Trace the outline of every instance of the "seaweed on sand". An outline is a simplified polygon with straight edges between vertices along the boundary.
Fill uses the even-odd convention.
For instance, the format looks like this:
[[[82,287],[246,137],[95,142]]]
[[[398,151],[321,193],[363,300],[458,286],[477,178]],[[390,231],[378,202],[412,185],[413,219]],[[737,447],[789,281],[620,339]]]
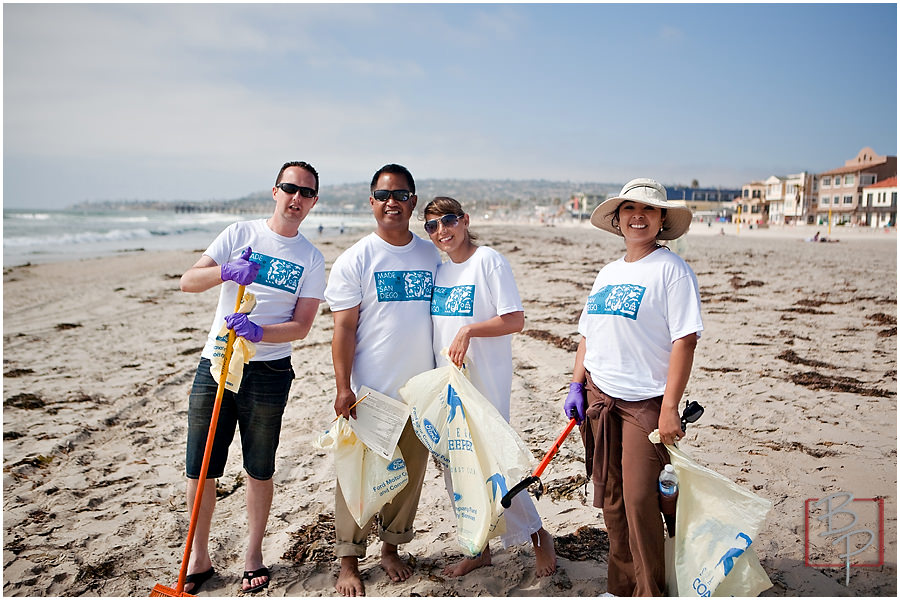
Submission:
[[[555,538],[555,550],[558,555],[573,561],[598,560],[604,555],[608,555],[609,549],[609,540],[606,532],[597,528],[585,525],[579,528],[574,533],[561,536]]]
[[[290,548],[280,558],[296,563],[313,562],[319,563],[324,562],[330,563],[333,559],[333,555],[335,539],[334,528],[334,516],[330,514],[318,514],[316,522],[302,527],[298,531],[290,533],[290,537],[294,540]]]
[[[578,347],[578,343],[570,338],[561,337],[544,330],[529,329],[522,331],[522,334],[526,335],[535,339],[547,342],[555,346],[568,352],[575,352]]]

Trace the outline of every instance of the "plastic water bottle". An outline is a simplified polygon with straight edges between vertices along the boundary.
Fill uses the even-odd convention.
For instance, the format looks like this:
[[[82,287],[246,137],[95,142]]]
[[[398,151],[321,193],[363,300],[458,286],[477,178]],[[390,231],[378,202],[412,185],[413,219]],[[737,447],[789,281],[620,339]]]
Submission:
[[[660,473],[658,480],[658,486],[660,497],[660,506],[662,514],[674,514],[678,493],[678,479],[673,466],[668,463]]]
[[[666,464],[664,468],[660,473],[658,481],[659,481],[659,492],[665,496],[670,496],[677,497],[678,491],[678,479],[673,466],[670,464]]]

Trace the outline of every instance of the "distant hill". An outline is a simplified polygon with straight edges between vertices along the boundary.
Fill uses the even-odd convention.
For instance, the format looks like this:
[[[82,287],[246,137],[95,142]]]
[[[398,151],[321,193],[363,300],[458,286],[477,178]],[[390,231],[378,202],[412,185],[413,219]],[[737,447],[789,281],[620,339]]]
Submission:
[[[574,194],[602,195],[620,190],[622,184],[598,183],[583,183],[540,180],[476,180],[454,179],[426,179],[417,181],[417,193],[420,204],[426,203],[436,196],[450,196],[460,201],[468,210],[470,206],[484,207],[495,206],[506,206],[517,209],[542,205],[557,205],[567,203]],[[324,186],[320,192],[320,203],[343,208],[355,207],[368,210],[369,184],[363,183],[331,186]]]
[[[420,207],[436,196],[450,196],[459,200],[468,211],[499,210],[512,213],[524,210],[531,211],[537,206],[563,206],[576,194],[604,197],[608,194],[617,192],[621,187],[620,183],[575,182],[539,180],[475,180],[453,179],[424,179],[416,182]],[[148,200],[124,201],[95,201],[76,204],[72,209],[150,209],[171,210],[177,206],[187,210],[221,210],[229,212],[264,212],[270,210],[271,200],[270,190],[266,190],[231,200],[215,201],[170,201]],[[368,211],[369,186],[367,182],[320,186],[318,210],[347,212]]]

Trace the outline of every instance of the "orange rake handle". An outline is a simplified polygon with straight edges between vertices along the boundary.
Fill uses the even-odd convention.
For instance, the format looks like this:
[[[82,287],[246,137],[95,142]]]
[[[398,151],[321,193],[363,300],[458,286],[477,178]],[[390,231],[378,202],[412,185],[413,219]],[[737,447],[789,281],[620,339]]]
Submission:
[[[226,385],[228,370],[233,351],[233,347],[236,336],[234,330],[229,330],[216,396],[211,418],[197,489],[195,496],[183,558],[176,589],[177,596],[183,595],[189,560],[202,500],[219,415]],[[234,312],[238,312],[244,295],[245,286],[241,285],[238,289],[237,298]]]

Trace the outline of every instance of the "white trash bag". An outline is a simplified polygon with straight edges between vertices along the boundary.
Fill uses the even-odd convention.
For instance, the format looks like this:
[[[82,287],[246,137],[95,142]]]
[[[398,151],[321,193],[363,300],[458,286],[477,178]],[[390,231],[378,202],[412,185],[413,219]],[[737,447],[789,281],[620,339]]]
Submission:
[[[226,389],[235,393],[239,390],[242,379],[244,365],[250,361],[256,354],[255,344],[239,336],[235,336],[232,349],[232,353],[226,378]],[[211,361],[210,372],[217,385],[220,380],[229,333],[228,325],[224,322],[216,338]],[[256,307],[256,301],[254,294],[250,292],[245,292],[237,312],[248,314]]]
[[[530,474],[534,457],[513,429],[459,368],[452,364],[412,377],[398,392],[410,408],[410,419],[418,438],[441,463],[450,470],[458,528],[458,540],[465,553],[474,557],[482,552],[490,539],[506,532],[500,501],[508,489]]]
[[[320,435],[314,444],[318,449],[333,450],[337,478],[347,506],[359,527],[364,527],[371,517],[390,501],[406,486],[409,478],[407,468],[399,447],[395,448],[390,461],[370,449],[360,441],[345,418],[341,415],[328,431]]]
[[[748,491],[725,477],[695,462],[676,446],[665,445],[679,481],[674,548],[667,543],[667,584],[669,595],[702,597],[717,596],[756,596],[773,585],[760,564],[752,544],[763,525],[767,514],[772,509],[772,502]],[[648,438],[654,443],[660,443],[658,431],[654,431]]]

